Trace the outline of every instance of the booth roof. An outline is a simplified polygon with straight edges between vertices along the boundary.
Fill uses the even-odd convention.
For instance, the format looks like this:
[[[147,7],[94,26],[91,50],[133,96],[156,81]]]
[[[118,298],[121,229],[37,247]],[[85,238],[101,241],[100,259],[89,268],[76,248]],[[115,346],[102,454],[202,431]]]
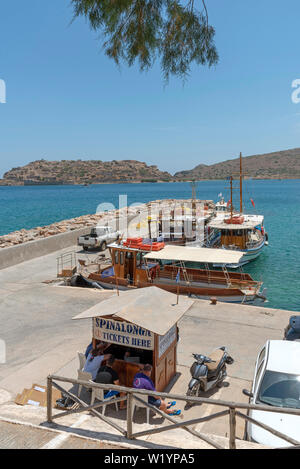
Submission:
[[[131,291],[121,292],[119,296],[115,295],[95,305],[89,309],[73,318],[75,320],[114,315],[126,321],[137,325],[158,335],[165,335],[173,325],[177,323],[179,320],[192,305],[194,301],[184,297],[180,296],[178,305],[176,304],[177,300],[177,296],[173,294],[156,287],[148,287],[144,288],[138,288]]]
[[[169,245],[159,251],[155,252],[154,251],[149,253],[144,256],[145,259],[168,260],[173,261],[194,262],[220,264],[226,264],[239,263],[244,253],[240,251],[222,249],[204,248],[181,247]]]

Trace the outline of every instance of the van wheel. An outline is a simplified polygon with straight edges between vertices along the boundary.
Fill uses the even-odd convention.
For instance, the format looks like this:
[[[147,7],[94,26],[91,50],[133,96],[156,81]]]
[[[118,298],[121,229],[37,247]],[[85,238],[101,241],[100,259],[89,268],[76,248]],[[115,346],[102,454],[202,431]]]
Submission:
[[[107,243],[104,241],[101,245],[101,251],[105,251],[107,247]]]
[[[88,251],[88,247],[84,246],[83,249],[84,251]]]

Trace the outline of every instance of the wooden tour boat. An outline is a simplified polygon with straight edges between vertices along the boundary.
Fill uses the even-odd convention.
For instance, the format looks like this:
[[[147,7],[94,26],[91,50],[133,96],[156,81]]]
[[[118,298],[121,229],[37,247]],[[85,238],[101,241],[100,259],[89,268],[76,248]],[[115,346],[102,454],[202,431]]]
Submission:
[[[243,252],[241,260],[237,263],[228,263],[227,267],[232,268],[236,268],[246,264],[259,256],[263,249],[264,245],[268,244],[268,236],[263,226],[264,218],[262,215],[243,214],[243,200],[242,183],[243,179],[242,164],[242,156],[240,153],[240,205],[239,212],[234,212],[233,201],[233,178],[230,176],[230,199],[226,204],[223,198],[216,205],[215,218],[211,220],[207,223],[207,227],[211,234],[210,242],[206,245],[209,247],[220,248],[232,250],[236,249]],[[221,267],[221,264],[215,263],[213,267]]]
[[[102,266],[99,264],[81,265],[81,272],[72,278],[72,285],[83,285],[109,289],[129,290],[137,288],[156,286],[170,292],[201,299],[209,299],[213,297],[220,301],[249,304],[260,303],[266,300],[264,292],[261,293],[262,282],[254,281],[250,275],[242,272],[228,272],[225,265],[229,263],[238,263],[243,255],[241,251],[232,251],[220,249],[199,248],[172,246],[171,245],[163,247],[163,243],[158,244],[144,245],[139,238],[136,242],[132,240],[121,244],[114,243],[109,246],[111,258],[111,264]],[[186,267],[186,263],[203,264],[203,268],[196,268]],[[221,270],[213,270],[208,267],[216,263],[224,266]]]

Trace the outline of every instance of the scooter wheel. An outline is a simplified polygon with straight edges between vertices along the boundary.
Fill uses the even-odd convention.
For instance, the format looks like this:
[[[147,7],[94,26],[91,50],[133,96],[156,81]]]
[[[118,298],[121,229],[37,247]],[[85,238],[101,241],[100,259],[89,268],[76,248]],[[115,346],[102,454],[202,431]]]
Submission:
[[[199,393],[200,388],[199,385],[194,385],[193,387],[188,389],[187,394],[187,396],[193,397],[197,397]]]
[[[229,364],[230,365],[234,363],[234,359],[230,356],[229,355],[226,359],[226,364]]]

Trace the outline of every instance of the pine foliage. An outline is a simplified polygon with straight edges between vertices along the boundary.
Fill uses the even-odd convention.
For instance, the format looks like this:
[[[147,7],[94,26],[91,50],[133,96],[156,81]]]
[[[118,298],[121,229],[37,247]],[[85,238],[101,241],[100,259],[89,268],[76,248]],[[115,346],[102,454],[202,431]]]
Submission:
[[[213,27],[209,25],[207,9],[204,0],[190,0],[186,1],[178,0],[71,0],[74,10],[74,17],[82,16],[87,19],[92,29],[101,33],[105,53],[119,65],[124,62],[131,66],[137,61],[141,71],[150,69],[156,60],[160,60],[161,67],[164,78],[167,82],[171,75],[185,79],[189,74],[192,64],[212,66],[218,62],[218,56],[214,42],[215,31]]]

